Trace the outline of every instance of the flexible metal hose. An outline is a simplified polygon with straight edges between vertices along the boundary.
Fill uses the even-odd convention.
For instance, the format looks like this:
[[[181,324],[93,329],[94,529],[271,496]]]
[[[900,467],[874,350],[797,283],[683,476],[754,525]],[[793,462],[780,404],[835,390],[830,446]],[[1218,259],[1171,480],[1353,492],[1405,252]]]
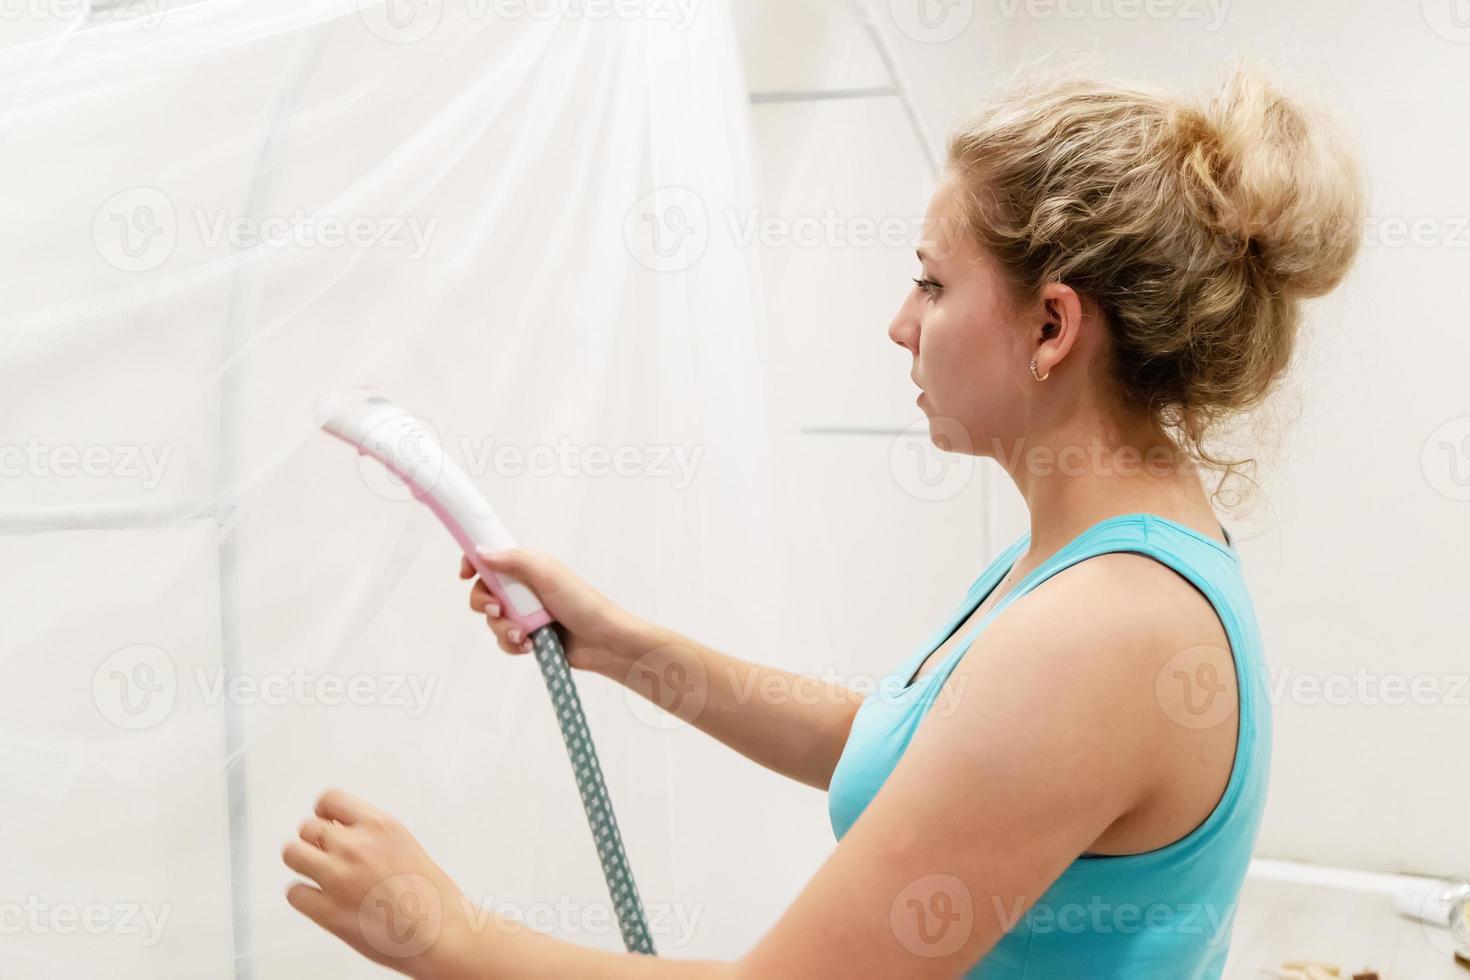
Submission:
[[[550,624],[534,631],[531,638],[572,765],[575,778],[626,948],[630,952],[656,955],[645,914],[633,877],[577,690],[555,624]]]

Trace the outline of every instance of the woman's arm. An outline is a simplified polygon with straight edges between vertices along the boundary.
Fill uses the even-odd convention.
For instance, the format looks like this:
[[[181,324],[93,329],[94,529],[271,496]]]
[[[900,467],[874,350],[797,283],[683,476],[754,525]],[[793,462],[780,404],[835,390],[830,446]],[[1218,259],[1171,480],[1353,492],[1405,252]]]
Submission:
[[[671,630],[636,618],[593,590],[562,565],[544,554],[515,548],[492,558],[483,555],[493,568],[519,578],[537,594],[567,633],[569,663],[611,678],[764,767],[825,791],[845,743],[862,696],[841,685],[734,658]],[[520,653],[524,637],[511,637],[511,624],[499,614],[488,617],[503,650]],[[483,613],[495,600],[478,580],[469,600],[472,608]],[[464,562],[460,573],[467,578],[468,562]]]
[[[927,713],[892,775],[788,909],[752,950],[735,963],[658,959],[639,955],[592,951],[469,909],[450,881],[391,819],[326,799],[286,852],[286,863],[322,885],[293,887],[291,903],[371,957],[377,949],[372,935],[406,936],[404,906],[420,911],[441,909],[433,945],[397,959],[374,958],[412,976],[435,978],[568,978],[762,980],[773,978],[955,978],[971,967],[1022,917],[1069,864],[1118,820],[1135,812],[1157,788],[1167,760],[1178,760],[1187,731],[1171,723],[1156,694],[1156,677],[1181,637],[1159,627],[1157,611],[1141,603],[1138,579],[1105,574],[1114,565],[1106,555],[1058,575],[989,623],[948,681],[962,695]],[[395,882],[423,882],[424,893],[402,902],[390,891],[373,902],[373,891]],[[322,812],[355,821],[340,831],[321,823]],[[309,843],[321,835],[325,849]]]
[[[861,696],[844,686],[735,658],[656,624],[641,624],[629,633],[622,658],[603,673],[762,766],[813,787],[826,790],[849,733]]]

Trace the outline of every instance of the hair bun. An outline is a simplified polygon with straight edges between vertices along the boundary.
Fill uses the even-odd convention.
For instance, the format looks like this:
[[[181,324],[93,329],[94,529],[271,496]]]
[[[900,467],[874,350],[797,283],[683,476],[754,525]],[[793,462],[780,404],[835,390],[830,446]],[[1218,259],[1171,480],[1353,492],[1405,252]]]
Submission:
[[[1228,233],[1286,295],[1301,298],[1317,297],[1333,289],[1349,270],[1362,240],[1365,195],[1362,177],[1343,132],[1325,112],[1288,98],[1250,66],[1239,62],[1203,115],[1218,144],[1217,218]]]

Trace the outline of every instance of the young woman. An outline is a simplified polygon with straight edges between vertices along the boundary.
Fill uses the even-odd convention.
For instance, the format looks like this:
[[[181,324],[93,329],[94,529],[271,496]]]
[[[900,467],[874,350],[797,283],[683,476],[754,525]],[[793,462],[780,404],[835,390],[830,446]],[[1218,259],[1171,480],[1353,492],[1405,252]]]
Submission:
[[[819,705],[741,695],[797,682],[789,673],[733,658],[625,612],[548,556],[520,550],[496,556],[491,565],[533,587],[567,633],[569,661],[656,697],[648,672],[628,669],[649,651],[708,686],[689,722],[774,772],[826,789],[838,845],[776,925],[738,962],[681,961],[594,951],[471,913],[455,885],[395,820],[341,791],[328,791],[285,852],[286,864],[315,882],[291,887],[290,903],[376,961],[420,977],[1216,978],[1223,972],[1235,904],[1264,806],[1271,732],[1260,639],[1239,556],[1215,518],[1200,472],[1219,461],[1202,445],[1220,416],[1258,404],[1289,365],[1303,300],[1334,288],[1357,254],[1364,198],[1359,175],[1332,125],[1243,69],[1201,110],[1147,90],[1083,81],[1016,83],[949,140],[946,173],[928,208],[917,280],[888,330],[908,353],[934,439],[999,461],[1026,502],[1031,528],[984,569],[949,619],[866,700],[850,693]],[[480,582],[469,596],[508,653],[529,649]],[[402,929],[416,920],[429,940],[402,946]]]

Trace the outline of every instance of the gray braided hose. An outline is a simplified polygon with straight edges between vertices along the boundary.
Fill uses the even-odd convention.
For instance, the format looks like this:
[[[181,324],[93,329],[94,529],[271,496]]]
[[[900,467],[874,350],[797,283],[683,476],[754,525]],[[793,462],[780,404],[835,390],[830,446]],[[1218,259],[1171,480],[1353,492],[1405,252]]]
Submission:
[[[530,636],[571,762],[575,778],[618,921],[625,947],[629,952],[656,955],[643,907],[638,894],[579,696],[554,622],[535,630]]]

